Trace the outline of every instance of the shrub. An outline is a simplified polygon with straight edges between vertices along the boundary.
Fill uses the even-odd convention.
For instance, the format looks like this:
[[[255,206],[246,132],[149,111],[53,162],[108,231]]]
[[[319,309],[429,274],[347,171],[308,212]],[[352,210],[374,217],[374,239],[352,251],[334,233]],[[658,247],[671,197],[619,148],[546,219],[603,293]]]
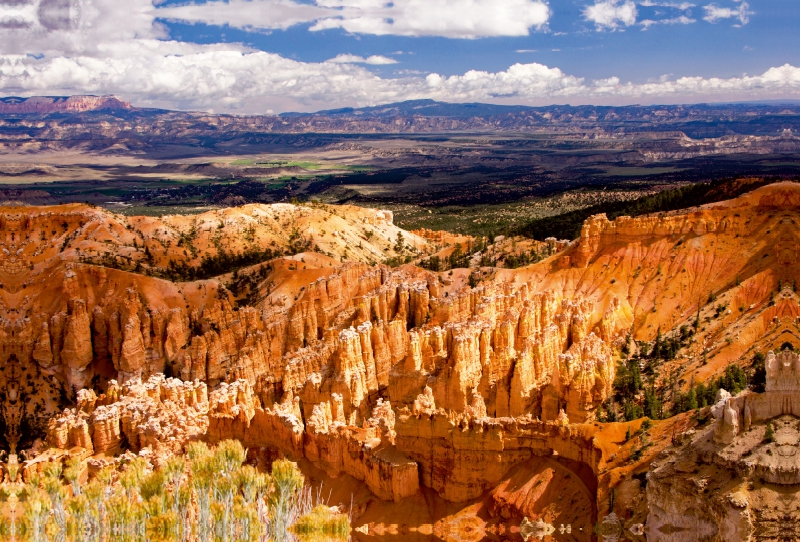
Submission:
[[[302,534],[319,534],[329,536],[344,537],[348,535],[350,530],[348,519],[344,514],[331,512],[330,508],[324,505],[318,505],[309,513],[302,516],[295,524],[292,529],[295,533]]]
[[[13,489],[20,504],[15,529],[21,540],[87,540],[107,542],[171,541],[192,542],[254,542],[265,539],[275,542],[289,540],[291,532],[346,537],[350,531],[349,518],[324,506],[316,506],[296,464],[286,460],[275,461],[272,476],[243,463],[247,453],[239,441],[227,440],[212,448],[201,442],[190,443],[185,457],[172,457],[160,468],[152,469],[142,457],[126,463],[120,472],[110,467],[103,468],[89,483],[80,485],[80,462],[71,459],[63,471],[59,462],[53,462],[44,467],[42,473],[29,476],[24,490]]]
[[[764,440],[767,442],[774,442],[774,429],[773,429],[771,421],[767,423]]]

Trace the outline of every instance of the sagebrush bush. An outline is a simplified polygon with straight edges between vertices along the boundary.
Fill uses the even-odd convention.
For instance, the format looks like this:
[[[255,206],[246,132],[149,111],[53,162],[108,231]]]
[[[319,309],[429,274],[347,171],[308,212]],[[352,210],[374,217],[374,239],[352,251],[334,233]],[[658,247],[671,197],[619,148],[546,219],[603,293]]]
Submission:
[[[60,462],[50,462],[38,473],[28,476],[27,482],[6,483],[1,486],[0,501],[13,506],[10,517],[0,518],[0,540],[40,542],[55,540],[67,542],[284,542],[301,535],[348,536],[350,529],[348,517],[330,510],[325,505],[315,507],[310,490],[296,464],[286,460],[275,461],[271,475],[244,464],[247,454],[240,441],[226,440],[212,448],[201,442],[190,443],[185,457],[173,457],[159,468],[152,470],[144,458],[136,458],[119,468],[105,467],[90,482],[82,483],[82,467],[79,461],[69,460],[63,470]]]

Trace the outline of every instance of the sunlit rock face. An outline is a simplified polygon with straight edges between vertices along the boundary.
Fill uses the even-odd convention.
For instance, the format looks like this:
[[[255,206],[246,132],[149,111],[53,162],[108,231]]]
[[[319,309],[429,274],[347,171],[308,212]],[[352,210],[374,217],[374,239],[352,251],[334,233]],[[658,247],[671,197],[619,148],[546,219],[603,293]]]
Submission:
[[[74,113],[106,109],[131,109],[131,105],[113,96],[71,96],[62,98],[42,97],[7,99],[0,101],[0,114],[13,115],[32,114]],[[38,23],[49,30],[67,29],[76,21],[74,16],[79,9],[78,3],[70,0],[45,0],[40,3],[38,13]],[[27,24],[36,24],[33,20],[23,21],[17,20],[17,23]],[[13,20],[8,22],[13,25]]]
[[[787,349],[779,353],[769,352],[766,361],[766,391],[762,393],[743,392],[735,397],[721,390],[717,403],[709,410],[715,421],[702,432],[693,432],[680,439],[687,443],[664,450],[654,463],[647,489],[650,510],[648,518],[649,540],[675,540],[674,535],[691,524],[709,540],[748,540],[755,536],[795,536],[794,526],[800,519],[797,513],[800,497],[793,489],[800,483],[800,387],[797,380],[799,355]],[[679,540],[697,539],[686,533],[679,536]]]
[[[494,270],[472,288],[469,269],[437,274],[409,265],[392,268],[370,262],[394,251],[398,232],[408,241],[408,255],[436,249],[429,239],[400,231],[385,212],[363,209],[350,215],[329,206],[249,206],[196,217],[121,217],[82,205],[0,209],[0,354],[4,363],[0,375],[8,427],[35,427],[29,436],[9,434],[22,446],[66,450],[78,447],[93,455],[128,450],[160,457],[179,452],[188,440],[238,438],[254,451],[306,460],[326,476],[354,480],[382,502],[402,503],[426,494],[448,502],[471,502],[516,479],[522,485],[569,483],[575,502],[590,502],[592,526],[618,487],[617,506],[630,511],[625,521],[652,508],[652,524],[683,526],[677,518],[694,505],[717,537],[741,531],[739,508],[718,510],[693,494],[685,510],[666,499],[673,491],[688,493],[693,482],[676,474],[683,465],[654,467],[645,502],[643,477],[622,459],[634,449],[624,438],[628,425],[595,423],[598,409],[611,395],[621,349],[702,320],[695,342],[680,352],[674,368],[699,379],[711,378],[753,349],[766,351],[795,340],[800,306],[796,292],[800,188],[780,182],[731,201],[684,212],[609,221],[603,214],[587,220],[580,238],[541,263],[517,270]],[[712,447],[730,447],[777,416],[796,415],[797,356],[780,351],[767,359],[767,393],[731,397],[719,406],[719,420],[703,442]],[[289,225],[302,223],[304,232],[314,230],[309,249],[238,271],[253,278],[249,296],[236,298],[233,273],[198,280],[168,280],[154,275],[219,256],[221,242],[240,252],[250,247],[291,247],[297,238]],[[556,503],[557,492],[541,489],[541,507],[510,489],[493,493],[493,509],[521,521]],[[749,464],[731,459],[731,466],[709,465],[731,481]],[[793,476],[771,478],[755,464],[752,475],[774,485]],[[520,473],[521,465],[545,465],[535,480]],[[770,448],[782,458],[787,425]],[[660,442],[643,453],[654,454],[670,441],[663,429]],[[724,516],[728,531],[714,523]]]

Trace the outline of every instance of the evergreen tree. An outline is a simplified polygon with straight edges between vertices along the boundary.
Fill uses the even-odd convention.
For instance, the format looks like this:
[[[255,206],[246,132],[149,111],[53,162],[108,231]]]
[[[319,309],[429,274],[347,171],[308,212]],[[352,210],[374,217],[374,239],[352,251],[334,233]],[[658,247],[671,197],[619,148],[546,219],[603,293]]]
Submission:
[[[708,405],[709,403],[706,392],[706,386],[702,383],[697,384],[695,394],[697,402],[699,408],[702,408]]]
[[[765,435],[764,441],[772,443],[774,440],[774,432],[771,421],[768,421],[767,423]]]
[[[644,405],[644,415],[651,419],[660,419],[663,413],[661,403],[656,395],[656,391],[653,383],[651,387],[645,390]]]
[[[753,391],[760,393],[765,391],[766,378],[765,357],[763,353],[757,352],[753,357],[753,375],[750,381],[750,386]]]
[[[698,407],[698,403],[695,388],[691,387],[689,391],[687,399],[687,410],[696,410]]]
[[[657,330],[657,334],[651,351],[650,352],[650,357],[653,358],[660,357],[662,346],[662,335],[660,325]]]

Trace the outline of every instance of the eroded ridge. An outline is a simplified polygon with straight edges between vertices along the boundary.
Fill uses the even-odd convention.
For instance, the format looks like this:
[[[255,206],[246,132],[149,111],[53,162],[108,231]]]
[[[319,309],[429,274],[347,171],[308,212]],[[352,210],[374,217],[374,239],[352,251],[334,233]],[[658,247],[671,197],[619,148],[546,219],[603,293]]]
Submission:
[[[610,221],[603,214],[586,221],[580,238],[539,263],[519,269],[462,269],[436,273],[408,264],[393,267],[369,261],[390,245],[410,256],[435,249],[430,238],[400,231],[383,212],[365,210],[326,241],[326,253],[302,251],[199,280],[172,280],[152,275],[171,258],[193,266],[221,252],[213,240],[252,236],[251,244],[284,242],[270,217],[299,220],[319,234],[336,215],[335,208],[254,206],[200,219],[167,218],[144,227],[145,219],[121,219],[82,206],[0,210],[5,258],[0,268],[1,338],[4,435],[12,451],[24,452],[23,473],[43,462],[77,456],[95,466],[130,452],[158,463],[196,440],[239,439],[257,457],[290,456],[323,480],[337,479],[354,493],[360,487],[363,524],[382,525],[371,509],[414,527],[437,524],[432,505],[420,503],[421,515],[402,518],[405,503],[425,500],[485,507],[490,521],[565,526],[587,536],[609,509],[608,525],[673,534],[687,525],[669,495],[681,491],[705,516],[698,529],[712,537],[769,528],[771,515],[756,520],[759,496],[741,506],[736,487],[797,484],[792,439],[798,407],[798,357],[783,346],[800,344],[800,300],[796,293],[800,187],[780,182],[726,202],[680,212]],[[713,427],[702,428],[702,414],[683,414],[656,421],[609,421],[619,363],[648,350],[663,337],[682,337],[671,356],[660,360],[649,386],[664,390],[666,408],[690,383],[708,381],[758,351],[777,351],[766,358],[766,392],[718,397]],[[131,264],[113,266],[94,255],[125,252]],[[244,275],[252,286],[247,297],[230,289]],[[724,507],[709,496],[726,494],[734,495]],[[765,436],[771,426],[774,440],[759,446]],[[663,449],[666,454],[651,467],[648,462]],[[559,487],[570,499],[559,503]]]

